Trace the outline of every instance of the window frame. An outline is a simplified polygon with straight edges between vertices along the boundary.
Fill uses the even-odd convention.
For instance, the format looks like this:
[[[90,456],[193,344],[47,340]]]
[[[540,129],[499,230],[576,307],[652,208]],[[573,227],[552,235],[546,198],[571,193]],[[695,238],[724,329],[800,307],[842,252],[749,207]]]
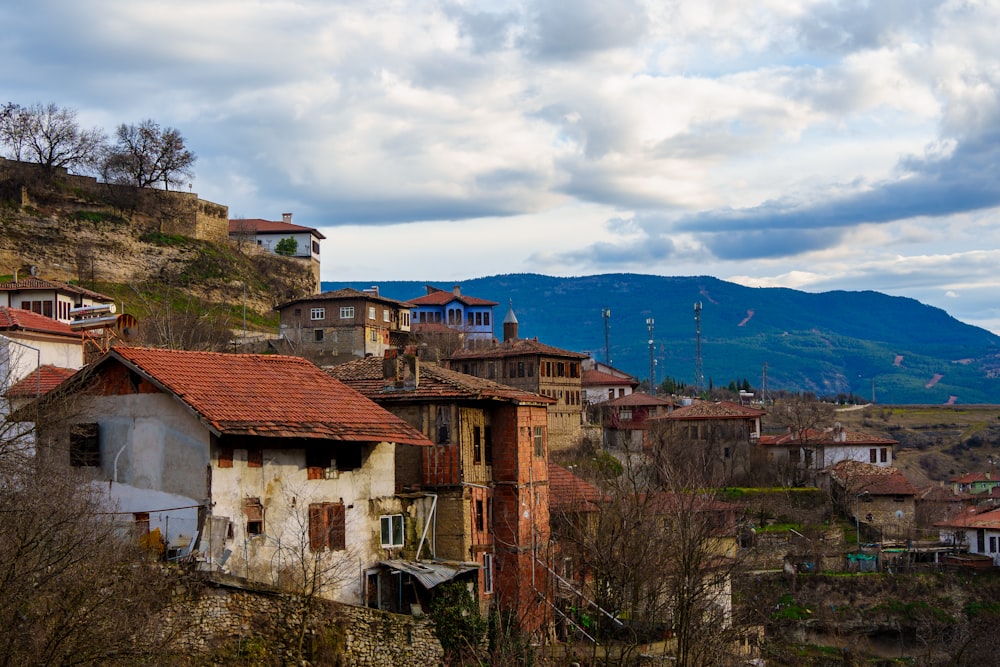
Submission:
[[[388,514],[380,516],[379,520],[380,528],[380,543],[382,548],[389,549],[403,548],[405,545],[405,524],[403,514]]]
[[[493,555],[489,553],[483,553],[483,594],[492,594],[494,591],[494,572]]]
[[[100,426],[98,422],[75,423],[70,427],[69,440],[69,448],[70,466],[75,467],[101,467],[100,430]]]
[[[340,306],[339,317],[341,319],[355,319],[355,306]]]
[[[536,425],[533,432],[533,439],[534,455],[536,458],[540,458],[544,457],[544,441],[545,427]]]
[[[325,307],[310,307],[310,320],[313,321],[321,320],[325,319],[326,315],[325,311],[326,311]]]

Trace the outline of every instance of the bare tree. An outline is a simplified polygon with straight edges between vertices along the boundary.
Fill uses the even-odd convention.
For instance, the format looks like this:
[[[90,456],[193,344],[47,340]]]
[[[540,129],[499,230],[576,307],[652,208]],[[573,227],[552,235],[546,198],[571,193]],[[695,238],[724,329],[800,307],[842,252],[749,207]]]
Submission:
[[[115,133],[115,143],[109,147],[103,162],[103,177],[109,182],[146,188],[159,184],[166,190],[179,186],[192,177],[192,168],[197,156],[186,148],[185,142],[179,131],[173,128],[162,128],[154,120],[148,119],[136,125],[120,124]]]
[[[825,427],[832,424],[835,413],[835,407],[831,404],[820,401],[810,394],[804,394],[781,399],[774,405],[768,416],[771,421],[800,434],[800,438],[804,443],[808,438],[808,430]]]
[[[0,107],[0,142],[7,147],[9,155],[14,159],[38,163],[49,169],[88,170],[96,166],[106,143],[106,134],[97,128],[87,130],[80,127],[76,119],[77,112],[69,108],[62,108],[52,103],[46,105],[38,104],[26,107],[9,102]]]
[[[115,521],[116,515],[99,488],[89,482],[83,468],[71,468],[68,449],[72,444],[71,424],[82,416],[68,400],[35,401],[25,406],[10,406],[4,393],[0,413],[0,563],[0,665],[70,665],[139,663],[163,656],[163,647],[155,636],[156,613],[170,603],[173,583],[158,563],[146,557],[132,534],[133,521],[123,525]]]

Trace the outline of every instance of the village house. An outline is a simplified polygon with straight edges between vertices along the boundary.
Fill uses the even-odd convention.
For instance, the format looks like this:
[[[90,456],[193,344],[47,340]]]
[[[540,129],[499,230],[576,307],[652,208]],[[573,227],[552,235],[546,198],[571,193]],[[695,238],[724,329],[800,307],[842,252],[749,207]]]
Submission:
[[[363,291],[346,288],[300,298],[276,306],[280,319],[280,338],[289,345],[291,353],[309,358],[324,365],[340,363],[367,356],[381,357],[386,350],[404,345],[408,342],[411,325],[409,304],[381,296],[376,285]]]
[[[668,415],[677,407],[674,400],[636,392],[604,401],[596,406],[603,431],[603,441],[606,448],[640,451],[651,447],[648,436],[648,431],[652,420]]]
[[[491,344],[494,338],[493,319],[493,308],[498,304],[492,301],[462,294],[460,286],[456,284],[450,292],[427,285],[425,295],[407,300],[411,307],[413,332],[415,336],[424,339],[431,344],[444,343],[443,347],[449,352],[453,349],[474,348]],[[454,337],[457,342],[457,346],[448,342]],[[454,336],[448,335],[449,330]]]
[[[477,563],[481,568],[477,592],[485,612],[495,599],[497,607],[517,620],[522,630],[535,633],[551,615],[541,601],[548,600],[543,558],[549,538],[549,495],[546,409],[553,399],[429,364],[421,364],[413,349],[400,356],[390,349],[384,358],[372,357],[324,369],[330,374],[421,431],[435,445],[419,449],[420,459],[407,462],[402,497],[417,497],[422,503],[430,493],[435,501],[433,528],[428,551],[433,558]]]
[[[650,417],[647,421],[647,442],[654,457],[667,457],[675,461],[683,461],[701,470],[692,473],[704,476],[704,481],[714,483],[729,483],[750,473],[755,459],[755,449],[761,433],[761,419],[766,413],[762,410],[726,401],[696,401],[676,408],[662,416]]]
[[[293,213],[282,213],[282,221],[272,221],[260,219],[229,219],[228,224],[229,240],[239,245],[248,244],[273,254],[283,254],[293,259],[308,263],[314,276],[315,292],[320,292],[321,278],[320,242],[326,238],[316,229],[292,223]],[[280,241],[289,246],[287,253],[278,253]]]
[[[841,460],[830,469],[829,479],[831,495],[841,507],[861,528],[862,536],[867,534],[869,538],[878,537],[879,541],[890,540],[913,539],[916,522],[916,512],[915,501],[918,489],[896,468],[850,460]]]
[[[624,397],[634,392],[640,383],[635,377],[624,372],[590,358],[583,362],[583,366],[581,384],[584,396],[584,405],[595,405],[611,399]]]
[[[934,524],[940,529],[942,542],[959,547],[965,547],[971,553],[990,558],[994,567],[1000,567],[1000,509],[980,510],[976,508],[969,508],[948,519]]]
[[[13,281],[0,282],[0,307],[19,308],[68,324],[73,320],[71,309],[99,305],[113,305],[113,298],[85,288],[56,281],[44,279],[30,274],[21,276],[16,275]]]
[[[25,309],[0,306],[0,394],[13,384],[29,375],[37,375],[38,369],[46,366],[74,370],[81,368],[84,363],[83,333],[72,330],[68,324]]]
[[[222,572],[273,585],[289,585],[304,566],[320,568],[321,595],[356,604],[366,599],[359,567],[368,567],[399,552],[399,544],[384,541],[383,525],[401,514],[402,504],[396,496],[396,460],[410,448],[432,445],[421,433],[305,360],[295,357],[117,347],[45,396],[42,407],[70,398],[75,409],[69,426],[42,432],[38,452],[99,482],[121,514],[131,519],[138,532],[156,532],[168,554],[194,556],[202,569]]]
[[[548,442],[553,451],[576,445],[586,432],[583,426],[583,398],[581,380],[582,373],[581,362],[587,355],[561,349],[541,343],[536,339],[518,338],[518,322],[511,307],[503,321],[503,342],[473,349],[458,350],[444,361],[450,369],[553,398],[556,402],[548,408]]]
[[[954,493],[959,494],[967,494],[972,495],[985,494],[990,495],[996,487],[1000,487],[1000,476],[997,476],[993,470],[985,472],[977,472],[967,473],[951,478],[948,482]]]
[[[773,466],[782,472],[788,482],[796,484],[807,483],[816,484],[818,472],[842,461],[854,461],[887,468],[892,467],[893,448],[898,442],[891,439],[845,429],[839,423],[830,429],[806,429],[796,432],[790,430],[784,434],[763,436],[759,439],[759,446]]]

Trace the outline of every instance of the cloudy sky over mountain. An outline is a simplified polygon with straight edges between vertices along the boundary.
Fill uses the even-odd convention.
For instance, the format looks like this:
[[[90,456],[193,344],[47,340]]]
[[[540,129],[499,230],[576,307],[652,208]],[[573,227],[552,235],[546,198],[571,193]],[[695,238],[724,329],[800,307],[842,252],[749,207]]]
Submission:
[[[575,0],[571,2],[324,1],[93,0],[75,3],[17,0],[0,5],[2,99],[24,105],[51,102],[76,109],[82,125],[107,130],[149,118],[180,130],[198,156],[191,188],[203,198],[229,206],[231,216],[279,219],[284,211],[324,233],[323,280],[454,280],[510,272],[580,275],[623,271],[667,275],[710,275],[748,285],[784,286],[811,291],[869,289],[916,298],[999,333],[1000,199],[1000,50],[996,47],[1000,2],[885,0],[851,3],[802,0],[718,1]]]

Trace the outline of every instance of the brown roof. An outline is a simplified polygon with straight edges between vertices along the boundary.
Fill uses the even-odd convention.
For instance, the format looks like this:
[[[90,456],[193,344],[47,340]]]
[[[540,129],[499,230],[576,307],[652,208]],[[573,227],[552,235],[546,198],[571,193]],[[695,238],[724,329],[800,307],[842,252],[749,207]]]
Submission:
[[[595,510],[594,505],[602,499],[602,494],[598,488],[574,474],[570,470],[553,463],[548,463],[549,498],[550,510],[559,510],[577,512]]]
[[[48,280],[36,277],[31,277],[12,281],[0,282],[0,291],[43,290],[55,290],[87,298],[96,301],[111,303],[115,300],[112,297],[78,286],[56,281]]]
[[[893,467],[883,467],[872,464],[855,461],[842,461],[833,466],[831,473],[831,477],[852,494],[867,493],[874,495],[917,495],[917,489],[899,470]]]
[[[583,370],[581,382],[584,387],[599,386],[630,386],[635,387],[640,383],[633,377],[621,377],[613,374],[595,370]]]
[[[327,238],[316,229],[280,221],[271,221],[260,219],[231,219],[229,222],[229,233],[252,232],[256,234],[289,234],[307,232],[321,239]]]
[[[994,509],[987,511],[976,512],[976,508],[970,508],[947,520],[935,523],[934,525],[940,527],[953,527],[964,528],[1000,530],[1000,509]]]
[[[1000,478],[994,479],[992,473],[980,472],[970,472],[950,479],[949,483],[966,484],[971,484],[977,482],[989,482],[991,481],[1000,483]]]
[[[334,301],[352,299],[365,299],[371,301],[385,303],[399,307],[408,308],[412,304],[381,296],[374,292],[366,292],[351,288],[344,288],[317,294],[313,294],[297,298],[275,306],[275,310],[281,310],[292,305],[303,302],[326,301]]]
[[[676,408],[671,414],[658,417],[656,419],[686,420],[719,419],[749,419],[763,416],[767,413],[762,410],[741,405],[726,401],[715,402],[699,401],[689,405]]]
[[[557,401],[552,398],[500,384],[495,382],[429,364],[420,364],[419,369],[419,381],[417,386],[409,390],[386,386],[383,369],[383,358],[372,356],[323,369],[326,373],[350,386],[369,398],[378,402],[430,401],[443,399],[456,400],[489,400],[546,406]]]
[[[587,358],[589,355],[561,349],[539,342],[537,338],[529,339],[508,339],[491,347],[455,351],[448,360],[504,358],[512,356],[533,355],[541,355],[566,358],[581,359]]]
[[[759,441],[761,445],[770,446],[795,445],[805,444],[842,445],[894,445],[899,443],[895,440],[858,431],[827,429],[823,430],[813,429],[805,429],[800,432],[790,432],[778,435],[772,435],[762,436]],[[800,437],[804,434],[804,438]]]
[[[72,331],[68,324],[27,310],[0,306],[0,331],[27,331],[59,335],[78,339],[82,337],[82,333]]]
[[[468,306],[497,306],[497,302],[475,297],[468,296],[428,286],[427,285],[428,294],[413,299],[409,299],[408,302],[416,306],[429,306],[444,305],[456,301]]]
[[[43,365],[11,386],[5,394],[10,398],[29,398],[45,394],[60,384],[75,373],[75,369],[64,368],[51,365]]]
[[[293,356],[240,354],[120,347],[116,347],[95,364],[95,370],[112,361],[121,362],[189,406],[210,429],[220,434],[327,439],[343,441],[378,442],[384,441],[415,445],[431,445],[422,434],[354,390],[331,377],[307,360]]]
[[[616,407],[641,406],[663,406],[676,405],[674,400],[652,396],[639,392],[635,392],[625,396],[607,400],[604,405]]]

